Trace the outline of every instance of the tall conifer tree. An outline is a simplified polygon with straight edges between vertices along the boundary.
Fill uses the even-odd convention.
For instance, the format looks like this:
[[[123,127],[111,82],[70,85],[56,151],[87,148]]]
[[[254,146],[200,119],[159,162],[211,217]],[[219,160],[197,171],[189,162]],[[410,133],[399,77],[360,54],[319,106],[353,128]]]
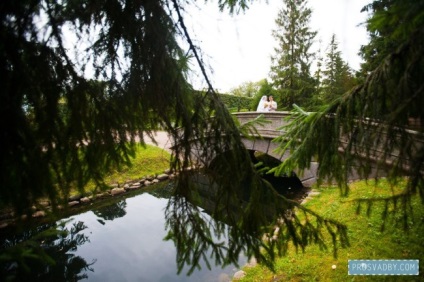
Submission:
[[[336,98],[340,96],[354,86],[354,79],[351,73],[349,65],[345,62],[343,60],[341,56],[341,51],[338,50],[338,44],[336,40],[336,36],[333,34],[326,54],[325,63],[325,69],[323,70],[322,89],[322,97],[324,103],[329,103]]]
[[[322,53],[322,42],[323,41],[319,40],[319,48],[316,53],[315,55],[316,59],[316,68],[314,72],[313,76],[315,80],[316,86],[314,95],[312,97],[311,104],[311,110],[313,110],[317,107],[318,107],[322,106],[323,102],[322,93],[323,91],[322,86],[324,63],[324,57]]]
[[[274,85],[278,90],[279,94],[278,101],[281,108],[289,108],[294,103],[304,106],[311,104],[310,100],[315,87],[315,81],[311,75],[310,70],[313,54],[310,49],[314,39],[317,33],[309,28],[309,23],[312,11],[307,6],[307,0],[283,0],[284,6],[279,12],[275,22],[277,27],[272,33],[277,42],[278,46],[274,49],[275,55],[271,57],[272,64],[270,75]]]
[[[399,5],[398,1],[388,0],[375,0],[363,8],[361,12],[369,12],[375,15],[371,17],[365,22],[369,38],[370,39],[368,44],[362,46],[359,53],[365,61],[361,65],[361,70],[364,75],[367,75],[377,67],[385,57],[396,50],[400,44],[406,40],[407,32],[403,33],[395,32],[401,22],[403,22],[403,16],[400,17],[391,15],[388,11]],[[391,24],[387,24],[385,20],[381,21],[381,19],[385,17],[390,17]]]

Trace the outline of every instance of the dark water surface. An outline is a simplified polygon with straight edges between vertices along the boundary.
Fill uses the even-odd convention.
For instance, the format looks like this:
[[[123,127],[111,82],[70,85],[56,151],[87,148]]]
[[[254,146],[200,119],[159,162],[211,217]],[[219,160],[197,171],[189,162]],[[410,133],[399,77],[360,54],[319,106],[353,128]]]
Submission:
[[[165,226],[164,210],[168,202],[168,198],[160,198],[148,193],[144,193],[134,197],[125,199],[97,210],[90,211],[59,221],[66,222],[64,226],[67,230],[75,230],[75,226],[83,227],[59,240],[57,239],[49,245],[54,246],[52,255],[58,264],[50,269],[49,273],[32,273],[33,277],[39,277],[31,281],[75,281],[81,279],[85,281],[183,281],[230,281],[237,269],[233,264],[224,268],[215,265],[213,260],[209,261],[213,269],[209,270],[203,261],[201,270],[196,269],[190,276],[186,276],[188,268],[182,270],[181,274],[177,275],[176,249],[173,242],[163,240],[167,233]],[[243,257],[240,260],[240,265],[246,264],[247,259]],[[210,215],[204,214],[206,219]],[[32,267],[30,271],[36,271]]]
[[[166,236],[164,212],[168,199],[158,198],[148,193],[144,193],[133,198],[129,198],[120,203],[126,203],[124,216],[112,219],[107,216],[101,216],[100,212],[91,211],[73,217],[68,225],[81,220],[87,227],[83,232],[87,235],[90,242],[81,246],[76,250],[75,255],[83,257],[88,263],[96,261],[91,267],[93,271],[86,272],[89,281],[221,281],[229,281],[224,278],[231,278],[237,270],[235,266],[229,266],[223,269],[218,266],[209,270],[204,264],[201,270],[196,270],[190,276],[186,276],[186,268],[177,276],[176,251],[173,241],[166,241],[162,239]]]
[[[0,253],[0,280],[11,275],[17,276],[15,281],[100,281],[104,282],[143,281],[151,282],[158,281],[183,281],[220,282],[229,281],[239,269],[236,265],[230,265],[223,268],[208,257],[211,267],[210,271],[202,257],[199,262],[201,268],[188,275],[192,257],[183,263],[184,267],[178,275],[177,258],[177,251],[173,240],[164,241],[168,233],[166,229],[165,209],[171,198],[172,185],[117,200],[113,202],[50,224],[41,225],[34,229],[13,236],[1,241],[0,251],[11,250],[17,247],[22,249],[19,253],[25,253],[34,246],[54,259],[55,265],[46,265],[45,261],[40,261],[28,259],[27,265],[30,272],[24,272],[21,264],[7,262],[2,264]],[[294,177],[267,179],[274,187],[278,193],[295,200],[301,199],[305,194],[305,190],[298,179]],[[188,212],[186,204],[176,207],[177,217],[198,216],[205,222],[213,222],[208,213],[202,210],[208,210],[209,198],[199,192],[210,192],[210,183],[200,181],[198,176],[199,196],[205,196],[200,215]],[[186,234],[179,232],[181,224],[190,224],[191,221],[172,221],[178,228],[170,231],[183,236],[173,236],[179,240],[185,240],[188,251],[186,255],[196,256],[199,248],[189,248],[193,244],[187,241]],[[241,267],[247,262],[247,257],[235,255]],[[226,242],[225,232],[231,229],[224,228],[224,235],[218,240],[212,236],[215,242]],[[197,231],[200,227],[213,225],[196,225],[184,226]],[[210,246],[206,245],[206,252],[212,253]]]

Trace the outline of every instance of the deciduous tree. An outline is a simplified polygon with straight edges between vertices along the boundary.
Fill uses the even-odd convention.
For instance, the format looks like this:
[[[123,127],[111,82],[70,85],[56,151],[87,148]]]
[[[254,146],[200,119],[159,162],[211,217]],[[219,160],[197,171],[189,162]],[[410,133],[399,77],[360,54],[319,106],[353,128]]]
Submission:
[[[256,94],[260,86],[259,83],[253,82],[244,82],[239,86],[231,89],[230,92],[232,94],[236,96],[242,96],[251,98],[252,97]]]

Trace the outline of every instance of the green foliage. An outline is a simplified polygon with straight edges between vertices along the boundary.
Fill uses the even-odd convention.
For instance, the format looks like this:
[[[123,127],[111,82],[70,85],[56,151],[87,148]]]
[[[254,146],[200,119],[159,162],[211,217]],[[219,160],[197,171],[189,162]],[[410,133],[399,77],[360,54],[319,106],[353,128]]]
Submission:
[[[13,122],[1,123],[2,139],[0,185],[0,197],[3,204],[12,204],[21,214],[39,197],[49,197],[54,206],[67,197],[71,187],[77,186],[81,191],[90,179],[101,184],[105,172],[112,167],[127,163],[134,150],[135,137],[143,132],[150,132],[161,124],[168,128],[172,122],[181,125],[192,106],[190,87],[184,79],[185,58],[175,39],[176,30],[169,14],[158,1],[136,2],[111,1],[106,5],[97,1],[41,1],[5,2],[1,8],[1,41],[0,70],[2,77],[1,98],[3,102],[0,107],[1,113]],[[65,45],[65,26],[74,34],[78,43],[71,47],[77,54],[82,51],[76,49],[83,42],[90,45],[84,52],[84,57],[73,57]],[[91,66],[96,82],[84,77],[82,72]],[[47,24],[43,26],[38,25],[38,16],[46,19]]]
[[[220,98],[225,105],[230,111],[234,111],[251,110],[251,102],[252,98],[248,97],[237,96],[226,94],[220,94]]]
[[[415,29],[411,29],[406,41],[402,42],[394,52],[387,56],[373,72],[368,76],[363,84],[356,87],[335,101],[321,112],[307,113],[298,108],[294,112],[293,121],[286,128],[285,138],[277,138],[281,152],[291,150],[291,155],[275,172],[279,173],[296,168],[305,169],[313,158],[319,162],[318,175],[321,180],[335,180],[342,187],[346,188],[347,174],[354,169],[364,178],[370,177],[375,170],[379,170],[379,175],[386,174],[390,183],[396,183],[399,177],[409,175],[406,188],[401,195],[394,196],[390,199],[380,199],[379,201],[391,201],[404,204],[397,206],[403,210],[403,222],[407,223],[411,211],[408,207],[412,196],[418,194],[424,199],[424,182],[422,168],[424,162],[423,133],[424,115],[421,107],[423,103],[424,46],[421,39],[424,35],[423,25],[413,25],[421,19],[411,18],[405,19],[414,23],[403,23],[407,26],[415,26]],[[389,9],[390,14],[411,9],[418,9],[417,5],[405,6],[395,1],[393,9]],[[413,127],[414,131],[409,130],[411,118],[419,124]],[[424,6],[420,11],[409,11],[420,16],[423,12]]]
[[[290,244],[301,250],[314,243],[323,248],[327,246],[322,233],[330,232],[333,242],[346,243],[346,227],[339,222],[319,215],[280,196],[260,177],[242,143],[239,125],[235,122],[228,109],[245,107],[240,99],[228,101],[228,108],[210,83],[197,50],[185,26],[181,12],[184,5],[175,0],[123,1],[119,0],[101,1],[72,0],[58,1],[35,0],[31,1],[3,1],[0,7],[0,53],[1,97],[0,111],[3,117],[0,127],[2,144],[0,156],[0,198],[3,204],[9,204],[16,208],[17,214],[30,213],[29,207],[40,197],[48,197],[54,209],[67,199],[72,186],[82,190],[90,180],[101,186],[106,172],[131,163],[137,138],[144,144],[143,136],[159,128],[168,132],[175,143],[170,165],[173,170],[180,172],[173,195],[166,209],[170,238],[175,241],[180,269],[187,263],[196,268],[206,256],[207,245],[212,244],[216,261],[224,263],[234,262],[241,252],[260,258],[268,267],[273,268],[274,255],[287,253]],[[305,168],[315,156],[320,163],[320,179],[333,178],[343,184],[355,155],[367,157],[359,162],[360,174],[367,177],[371,167],[367,159],[373,152],[367,145],[371,144],[383,147],[382,163],[396,150],[402,157],[391,167],[389,180],[396,179],[407,166],[411,175],[406,189],[400,200],[408,203],[411,195],[418,192],[424,195],[422,178],[423,148],[415,145],[404,126],[410,117],[418,118],[423,124],[423,57],[422,3],[412,5],[413,11],[397,0],[392,11],[396,16],[406,10],[410,16],[402,20],[408,23],[393,27],[394,35],[407,31],[401,45],[367,79],[364,84],[334,102],[323,112],[314,114],[296,113],[295,118],[299,123],[289,125],[287,136],[291,142],[278,139],[283,150],[292,150],[293,154],[279,169]],[[277,101],[281,107],[290,107],[295,100],[306,104],[316,84],[309,74],[309,48],[315,35],[307,26],[311,11],[305,7],[306,1],[285,0],[290,13],[281,12],[276,24],[287,31],[288,37],[284,38],[280,29],[275,34],[282,44],[277,50],[273,80],[282,95]],[[209,181],[216,186],[216,204],[211,213],[215,218],[224,219],[235,227],[230,233],[232,244],[228,247],[212,242],[208,224],[201,221],[199,208],[190,205],[198,202],[199,191],[188,168],[194,164],[201,164],[208,171]],[[189,59],[196,60],[208,85],[207,90],[196,95],[186,79]],[[221,9],[228,8],[230,13],[247,7],[248,0],[218,2]],[[290,215],[287,210],[296,207],[315,220],[315,225]],[[267,244],[260,238],[264,232],[273,232],[275,224],[281,224],[277,239]],[[338,155],[340,137],[348,137],[344,154]],[[71,46],[65,45],[66,29],[75,39]],[[215,162],[209,167],[210,162],[217,156],[224,156],[225,162]],[[223,235],[221,224],[213,230],[218,238]],[[385,126],[377,127],[367,119],[385,122]],[[178,37],[187,42],[187,50],[180,47]],[[86,78],[85,71],[92,69],[93,78]],[[229,251],[223,258],[221,248]],[[87,46],[82,53],[79,46]],[[47,23],[41,27],[40,19]]]
[[[242,135],[247,139],[252,138],[252,140],[256,136],[260,136],[260,134],[257,128],[257,126],[262,126],[268,123],[270,123],[270,121],[265,118],[263,114],[259,114],[256,118],[243,124],[242,125],[238,123],[238,119],[236,122],[239,126],[239,130]]]
[[[186,128],[186,140],[192,139],[193,134],[205,135],[206,125],[212,115],[217,116],[215,130],[221,132],[234,127],[232,119],[222,102],[212,88],[197,98],[185,79],[188,57],[198,58],[196,49],[186,31],[178,3],[174,1],[167,2],[147,1],[139,2],[114,0],[105,5],[100,1],[47,1],[39,0],[34,2],[4,3],[1,8],[1,41],[0,70],[2,77],[1,98],[3,102],[0,107],[1,113],[13,122],[1,123],[2,139],[0,185],[0,197],[2,204],[12,204],[18,213],[24,213],[38,197],[49,197],[54,207],[67,199],[72,187],[77,187],[82,192],[88,181],[93,181],[99,186],[103,185],[105,173],[114,168],[129,164],[135,150],[135,139],[140,138],[143,144],[143,134],[150,134],[159,127],[167,131],[176,139],[181,138],[178,127]],[[181,142],[175,153],[173,167],[178,170],[190,165],[190,143]],[[228,107],[248,108],[249,101],[228,98]],[[183,50],[177,45],[176,36],[184,37],[189,44],[189,50]],[[75,44],[70,47],[63,42],[70,37],[64,33],[65,29],[75,36]],[[93,69],[94,80],[85,78],[84,73],[88,69]],[[44,27],[37,25],[39,15],[47,20]],[[83,52],[79,49],[81,45],[89,45]],[[177,22],[171,15],[179,15]],[[232,8],[236,3],[225,3]],[[84,56],[72,56],[73,52]],[[230,142],[241,142],[237,139]]]
[[[260,86],[260,82],[255,83],[251,82],[244,82],[239,86],[230,90],[230,92],[232,95],[239,96],[252,97],[257,93]]]
[[[223,11],[227,8],[230,14],[238,13],[245,10],[249,7],[248,4],[254,0],[219,0],[218,3],[218,5],[221,11]]]
[[[177,258],[181,267],[187,262],[196,268],[205,255],[210,235],[197,215],[198,209],[190,210],[188,203],[196,201],[197,192],[187,168],[195,164],[208,165],[216,156],[225,155],[225,162],[210,170],[210,181],[217,185],[217,203],[212,216],[225,219],[229,208],[237,204],[235,213],[230,213],[228,220],[236,227],[230,235],[234,245],[230,246],[229,257],[223,259],[224,264],[233,260],[242,252],[259,257],[262,248],[283,250],[290,239],[303,248],[310,243],[309,236],[306,241],[300,234],[318,233],[320,229],[311,229],[289,219],[285,212],[293,203],[279,196],[262,180],[252,164],[241,140],[240,130],[219,94],[215,92],[207,76],[196,47],[187,31],[182,14],[183,5],[177,1],[123,1],[119,0],[101,1],[71,0],[57,1],[36,0],[32,1],[6,1],[0,6],[1,28],[0,36],[1,114],[8,117],[0,125],[2,140],[0,167],[0,197],[2,204],[14,206],[17,215],[31,212],[30,207],[39,198],[49,198],[55,214],[60,203],[66,205],[71,189],[75,187],[82,193],[88,182],[94,181],[96,186],[103,186],[106,174],[113,169],[122,170],[133,161],[138,139],[144,144],[144,134],[151,135],[159,128],[168,132],[174,143],[170,166],[173,171],[179,172],[173,196],[166,209],[171,234],[178,251]],[[260,237],[263,230],[279,217],[285,218],[285,231],[281,233],[281,241],[275,246],[265,246]],[[198,63],[208,87],[205,92],[195,93],[186,80],[189,58]],[[221,8],[228,7],[232,13],[236,7],[245,8],[247,1],[220,1]],[[247,107],[251,101],[229,98],[228,106]],[[251,195],[244,204],[239,206],[245,183],[249,184]],[[178,45],[179,38],[187,42],[187,50]],[[64,45],[68,38],[75,38],[71,45]],[[87,70],[92,70],[92,78],[85,77]],[[272,258],[266,262],[272,268]],[[45,25],[39,26],[40,18]],[[257,208],[260,202],[264,209]]]
[[[198,176],[192,174],[188,174],[194,181],[185,183],[191,186],[185,197],[174,197],[170,199],[165,213],[168,233],[166,239],[174,242],[177,249],[177,260],[179,272],[186,266],[190,266],[189,273],[200,266],[202,260],[208,265],[211,260],[220,265],[237,264],[239,256],[242,252],[250,258],[255,257],[268,268],[273,269],[276,256],[285,254],[291,245],[303,251],[311,244],[325,248],[330,244],[322,240],[322,233],[331,233],[335,242],[343,246],[347,245],[346,229],[344,225],[330,218],[323,217],[304,207],[277,194],[270,184],[266,182],[256,174],[248,174],[241,169],[232,172],[244,174],[244,179],[242,183],[211,182],[208,173],[216,174],[212,180],[221,181],[225,179],[221,175],[228,170],[226,159],[231,158],[231,152],[223,155],[221,160],[217,160],[206,174]],[[301,209],[303,213],[316,220],[316,224],[305,223],[296,215],[290,211],[295,207]],[[207,220],[201,215],[205,208],[215,220]],[[263,234],[273,234],[274,240],[264,239]],[[225,243],[225,234],[229,234],[229,240]],[[208,183],[207,188],[203,187],[204,183]]]
[[[414,33],[416,29],[424,24],[423,2],[411,0],[375,0],[363,8],[362,12],[369,12],[373,14],[366,22],[366,26],[369,33],[370,40],[368,44],[361,47],[360,53],[364,60],[362,66],[362,72],[366,75],[378,67],[383,60],[389,55],[397,50],[399,46],[409,39],[410,34]]]
[[[274,98],[282,109],[289,109],[295,103],[305,107],[310,105],[312,95],[315,89],[316,83],[310,72],[312,54],[310,48],[316,35],[316,31],[311,31],[309,27],[309,23],[312,11],[307,6],[307,0],[296,1],[292,0],[284,0],[284,8],[279,11],[276,21],[277,29],[273,31],[273,35],[278,43],[278,47],[274,49],[275,55],[271,57],[272,62],[271,71],[271,78],[275,87],[278,91],[278,95]]]

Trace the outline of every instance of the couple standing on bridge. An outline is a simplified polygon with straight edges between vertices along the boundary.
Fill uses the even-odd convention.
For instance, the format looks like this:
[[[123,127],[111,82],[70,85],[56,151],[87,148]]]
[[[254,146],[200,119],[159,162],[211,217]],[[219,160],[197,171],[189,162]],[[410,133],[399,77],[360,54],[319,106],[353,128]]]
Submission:
[[[266,95],[263,95],[258,105],[257,110],[259,112],[267,112],[276,111],[277,107],[277,103],[273,100],[273,96],[271,95],[268,99]]]

